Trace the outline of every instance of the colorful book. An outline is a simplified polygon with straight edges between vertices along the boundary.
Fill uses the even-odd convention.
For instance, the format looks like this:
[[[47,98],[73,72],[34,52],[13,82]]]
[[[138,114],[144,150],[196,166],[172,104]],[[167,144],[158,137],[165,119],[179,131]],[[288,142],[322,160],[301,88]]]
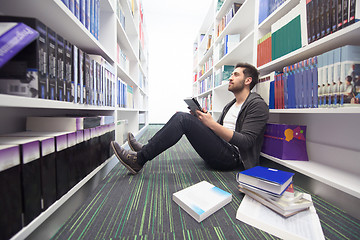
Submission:
[[[203,181],[198,183],[177,192],[173,194],[173,199],[177,204],[197,221],[200,222],[202,221],[223,207],[227,204],[231,202],[232,198],[231,194],[205,181]]]

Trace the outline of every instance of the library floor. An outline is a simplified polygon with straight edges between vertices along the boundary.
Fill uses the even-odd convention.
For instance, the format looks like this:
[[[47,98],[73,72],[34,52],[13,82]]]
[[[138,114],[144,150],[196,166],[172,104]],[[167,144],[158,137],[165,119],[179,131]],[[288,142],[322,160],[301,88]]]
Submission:
[[[235,179],[236,171],[220,172],[209,169],[184,137],[180,142],[150,162],[149,161],[139,175],[131,175],[122,165],[118,164],[107,174],[91,194],[57,231],[51,239],[276,239],[276,238],[236,219],[236,212],[243,197],[239,191]],[[229,204],[200,223],[197,222],[172,201],[172,193],[196,183],[205,180],[232,194],[233,200]],[[312,195],[313,201],[320,219],[322,228],[326,239],[360,239],[360,220],[354,218],[315,195]],[[149,125],[139,141],[145,143],[161,126],[157,125]],[[295,186],[299,191],[308,192],[304,189]]]

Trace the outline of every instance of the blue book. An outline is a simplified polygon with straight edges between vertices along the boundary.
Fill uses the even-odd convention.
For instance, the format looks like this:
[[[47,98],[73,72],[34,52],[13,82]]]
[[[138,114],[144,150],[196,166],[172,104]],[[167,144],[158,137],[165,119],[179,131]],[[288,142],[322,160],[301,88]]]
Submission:
[[[86,22],[86,13],[85,4],[86,6],[85,2],[86,4],[85,0],[80,0],[80,4],[79,9],[80,16],[79,18],[81,23],[85,26]]]
[[[74,7],[75,9],[75,4],[74,0],[69,0],[69,6],[68,7],[73,14],[75,13]]]
[[[85,0],[85,26],[90,32],[90,0]]]
[[[292,64],[290,67],[290,71],[287,79],[288,85],[288,104],[289,108],[294,108],[296,107],[295,90],[295,76],[294,67]]]
[[[275,109],[275,85],[274,87],[275,81],[271,81],[270,83],[269,98],[269,109]]]
[[[254,167],[238,173],[236,177],[237,182],[249,185],[262,190],[276,194],[281,195],[286,189],[292,181],[294,173],[284,171],[276,169],[259,166]]]
[[[318,57],[316,56],[312,58],[311,66],[312,80],[313,85],[312,92],[313,101],[312,102],[312,107],[314,108],[318,108],[318,92],[319,88],[318,77]]]
[[[74,14],[80,21],[80,0],[74,0]]]

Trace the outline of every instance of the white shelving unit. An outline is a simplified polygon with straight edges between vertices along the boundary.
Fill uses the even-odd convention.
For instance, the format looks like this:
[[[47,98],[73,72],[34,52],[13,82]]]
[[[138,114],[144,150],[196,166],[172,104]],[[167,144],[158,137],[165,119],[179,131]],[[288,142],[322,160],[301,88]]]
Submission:
[[[358,139],[359,132],[358,128],[360,113],[360,107],[341,107],[337,108],[295,109],[271,109],[269,123],[307,125],[307,146],[309,162],[304,162],[280,160],[264,154],[262,156],[296,171],[351,196],[353,202],[360,203],[360,169],[359,165],[360,147]],[[227,84],[207,89],[204,93],[199,93],[200,82],[212,74],[215,79],[215,72],[224,65],[235,65],[239,62],[247,62],[256,66],[257,61],[257,41],[271,31],[271,25],[275,23],[291,10],[300,4],[307,4],[302,0],[287,0],[260,24],[258,24],[259,0],[246,0],[236,14],[217,38],[213,37],[212,47],[203,55],[200,47],[194,54],[194,75],[200,71],[203,65],[210,57],[214,57],[213,66],[193,83],[193,95],[198,98],[202,98],[208,96],[212,98],[212,115],[217,119],[223,107],[233,96],[227,90]],[[283,67],[290,65],[305,59],[345,45],[359,45],[360,31],[360,21],[346,27],[277,59],[258,67],[261,76],[266,75],[274,71],[281,71]],[[213,14],[208,14],[203,23],[212,26],[212,35],[217,36],[216,26],[234,2],[242,1],[225,0],[221,8],[216,13],[217,0],[213,0],[210,10]],[[223,37],[228,34],[236,34],[240,33],[240,42],[233,50],[220,59],[215,59],[216,51],[216,44],[220,43]],[[202,27],[197,34],[209,34],[207,28]]]
[[[19,16],[36,18],[45,24],[72,44],[89,54],[101,55],[115,70],[115,76],[133,87],[134,108],[122,108],[90,105],[59,101],[0,94],[0,110],[2,114],[0,121],[0,134],[24,131],[26,130],[26,116],[64,116],[68,114],[83,116],[95,116],[99,115],[114,116],[115,121],[124,120],[128,123],[126,131],[131,131],[136,135],[144,130],[148,123],[148,58],[146,24],[140,20],[141,0],[100,0],[100,10],[99,39],[98,41],[61,0],[20,0],[6,1],[0,0],[0,15]],[[111,158],[94,170],[77,185],[51,206],[37,218],[17,234],[16,239],[24,239],[38,226],[55,211],[83,185],[110,162]],[[117,43],[121,48],[129,60],[129,69],[127,70],[117,63]],[[117,16],[118,4],[122,7],[126,20],[125,29],[121,24]],[[141,44],[140,33],[144,38],[144,45]],[[138,29],[141,22],[143,32]]]

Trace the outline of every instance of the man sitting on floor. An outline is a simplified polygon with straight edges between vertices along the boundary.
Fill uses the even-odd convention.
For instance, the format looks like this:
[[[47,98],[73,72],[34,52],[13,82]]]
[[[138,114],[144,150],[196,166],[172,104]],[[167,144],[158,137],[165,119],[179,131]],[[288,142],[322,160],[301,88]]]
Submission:
[[[251,89],[257,84],[259,73],[255,67],[246,63],[238,63],[229,79],[228,90],[234,94],[235,98],[225,106],[219,119],[215,121],[210,113],[202,112],[198,110],[194,113],[177,112],[171,118],[145,145],[139,144],[131,133],[128,134],[128,141],[129,145],[132,150],[127,150],[121,147],[114,140],[111,144],[116,156],[119,160],[131,173],[135,174],[139,172],[147,161],[151,160],[164,151],[178,142],[184,134],[187,138],[195,150],[210,167],[219,170],[229,170],[238,168],[247,169],[258,165],[260,152],[263,141],[263,136],[269,115],[268,107],[264,100],[256,93],[252,93]]]

